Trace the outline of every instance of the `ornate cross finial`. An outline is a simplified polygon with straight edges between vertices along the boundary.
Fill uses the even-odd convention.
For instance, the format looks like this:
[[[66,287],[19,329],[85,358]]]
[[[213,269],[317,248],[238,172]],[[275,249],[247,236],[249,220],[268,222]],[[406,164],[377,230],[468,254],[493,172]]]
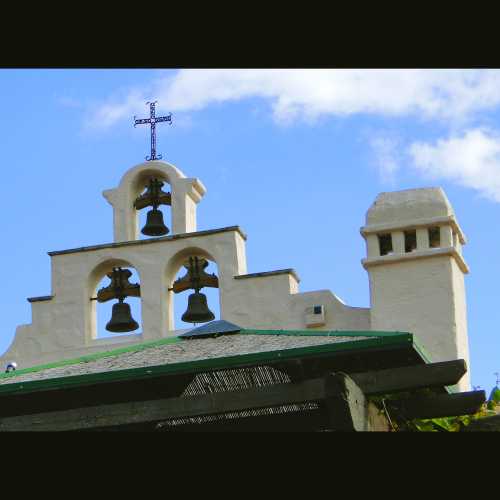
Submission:
[[[156,156],[156,123],[161,122],[169,122],[170,126],[172,123],[172,117],[171,112],[168,116],[160,117],[155,117],[155,106],[157,101],[152,102],[147,102],[150,106],[150,117],[143,119],[137,119],[134,115],[134,129],[137,124],[151,124],[151,156],[146,158],[147,161],[162,159],[162,155]]]
[[[496,386],[498,387],[500,383],[500,374],[499,372],[495,372],[494,375],[496,375]]]

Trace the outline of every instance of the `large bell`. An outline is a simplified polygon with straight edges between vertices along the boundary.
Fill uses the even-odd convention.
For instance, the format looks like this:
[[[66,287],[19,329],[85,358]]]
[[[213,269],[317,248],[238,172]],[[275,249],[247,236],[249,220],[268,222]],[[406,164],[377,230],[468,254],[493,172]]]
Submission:
[[[106,330],[113,332],[128,332],[133,331],[139,328],[138,324],[133,318],[131,314],[130,304],[120,302],[113,305],[112,312],[112,316],[110,321],[106,325]]]
[[[207,298],[203,293],[195,292],[188,297],[188,307],[185,313],[181,316],[182,321],[190,323],[202,323],[210,321],[215,319],[214,315],[209,309],[207,303]]]
[[[169,230],[164,223],[163,219],[163,215],[161,211],[155,208],[154,208],[147,213],[147,219],[146,224],[143,228],[141,232],[145,235],[152,236],[159,236],[167,234]]]

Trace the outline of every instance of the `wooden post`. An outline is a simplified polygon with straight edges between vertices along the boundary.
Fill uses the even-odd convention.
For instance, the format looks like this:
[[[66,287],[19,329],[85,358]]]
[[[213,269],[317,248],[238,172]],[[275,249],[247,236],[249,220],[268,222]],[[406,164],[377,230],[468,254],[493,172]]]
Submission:
[[[368,431],[368,426],[367,403],[364,395],[362,391],[352,379],[348,375],[341,373],[327,375],[325,378],[325,404],[332,431]]]

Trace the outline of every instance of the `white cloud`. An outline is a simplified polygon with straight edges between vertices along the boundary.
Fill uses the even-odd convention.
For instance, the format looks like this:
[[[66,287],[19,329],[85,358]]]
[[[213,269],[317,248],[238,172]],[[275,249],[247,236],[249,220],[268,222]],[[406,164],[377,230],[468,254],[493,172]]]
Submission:
[[[88,111],[86,127],[105,129],[124,122],[131,122],[133,116],[147,116],[146,101],[157,100],[159,113],[172,111],[176,120],[190,119],[186,114],[219,103],[259,98],[268,103],[276,123],[290,123],[299,119],[311,123],[324,116],[346,116],[356,114],[367,114],[390,117],[404,116],[440,121],[453,131],[466,131],[433,143],[415,142],[408,148],[402,147],[399,138],[377,134],[369,139],[383,180],[393,183],[404,153],[409,155],[414,168],[426,178],[445,179],[476,190],[488,198],[500,202],[500,134],[483,128],[471,128],[471,119],[500,105],[500,70],[436,70],[414,69],[407,70],[303,69],[243,69],[239,70],[195,69],[184,69],[174,72],[169,72],[139,88],[120,90],[103,103],[96,103]]]
[[[434,144],[415,142],[408,148],[415,167],[423,176],[433,179],[442,179],[451,181],[463,186],[474,189],[486,197],[500,203],[500,132],[477,128],[468,130],[460,136],[454,136],[447,139],[440,139]]]
[[[125,97],[121,98],[114,97],[105,103],[97,103],[92,105],[88,112],[85,123],[86,129],[106,129],[120,122],[125,121],[132,122],[132,115],[142,113],[141,118],[144,113],[144,104],[147,99],[143,91],[135,89],[129,92]]]
[[[384,136],[375,136],[370,139],[370,144],[374,153],[377,166],[383,182],[391,184],[395,184],[395,175],[400,167],[399,148],[399,140],[394,137]]]
[[[500,70],[403,70],[389,69],[383,70],[369,69],[361,70],[339,69],[243,69],[239,70],[195,69],[185,69],[156,80],[119,98],[113,97],[92,112],[88,123],[94,127],[109,127],[136,114],[145,114],[144,101],[152,99],[159,100],[158,110],[181,112],[199,110],[215,103],[241,100],[249,98],[261,98],[269,101],[275,121],[282,123],[298,119],[313,121],[324,115],[345,115],[364,113],[392,116],[414,115],[426,118],[448,120],[462,120],[474,113],[500,104]]]

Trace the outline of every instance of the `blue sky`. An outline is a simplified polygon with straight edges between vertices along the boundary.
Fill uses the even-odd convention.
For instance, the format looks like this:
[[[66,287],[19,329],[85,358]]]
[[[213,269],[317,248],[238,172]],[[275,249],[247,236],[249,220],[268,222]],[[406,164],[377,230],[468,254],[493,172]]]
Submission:
[[[199,230],[239,224],[248,235],[247,254],[249,273],[293,267],[301,277],[300,291],[329,288],[349,305],[369,307],[368,278],[360,263],[365,253],[365,243],[359,233],[366,211],[379,192],[429,186],[443,186],[469,241],[463,252],[472,272],[466,277],[472,383],[488,390],[495,383],[494,371],[500,371],[500,312],[498,291],[500,235],[500,72],[496,70],[0,70],[0,129],[3,175],[4,243],[0,248],[3,265],[3,286],[0,290],[3,329],[0,334],[0,352],[5,351],[12,340],[17,325],[32,321],[27,297],[50,294],[50,260],[46,252],[112,241],[112,213],[101,192],[116,185],[125,171],[143,160],[149,152],[149,133],[146,127],[133,128],[133,116],[144,117],[149,113],[145,101],[158,99],[158,113],[172,112],[174,125],[158,125],[158,152],[189,176],[201,178],[208,191],[198,207]],[[176,309],[179,316],[183,311],[181,304]]]

